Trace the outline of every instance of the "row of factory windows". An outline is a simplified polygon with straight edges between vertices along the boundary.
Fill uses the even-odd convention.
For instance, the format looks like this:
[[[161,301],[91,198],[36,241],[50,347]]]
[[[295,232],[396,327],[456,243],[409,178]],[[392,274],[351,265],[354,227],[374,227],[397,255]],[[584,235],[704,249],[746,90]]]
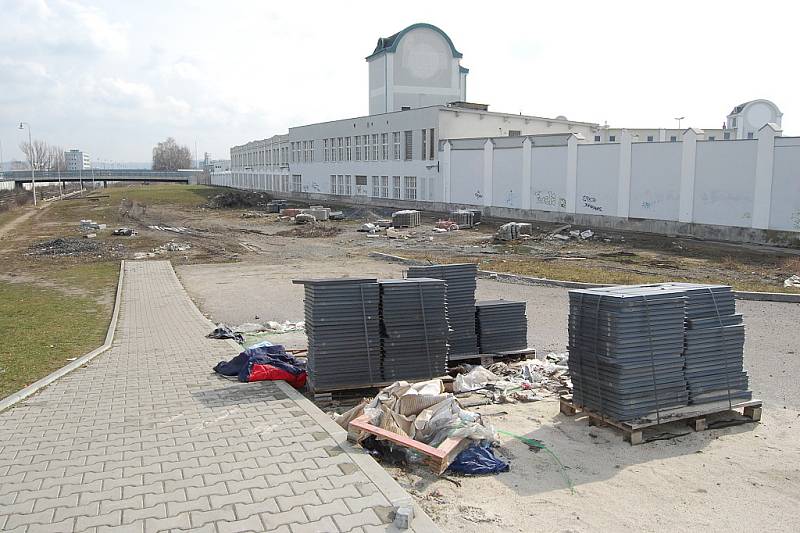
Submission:
[[[324,162],[408,160],[414,159],[414,136],[412,130],[378,133],[342,137],[334,137],[322,139],[322,158]],[[314,146],[314,140],[296,141],[290,143],[291,163],[310,163],[315,161]],[[421,129],[419,160],[434,160],[436,156],[435,128]]]
[[[368,181],[368,176],[362,175],[330,175],[330,192],[335,195],[352,196],[371,196],[377,198],[385,198],[417,200],[417,176],[371,176],[371,185]]]

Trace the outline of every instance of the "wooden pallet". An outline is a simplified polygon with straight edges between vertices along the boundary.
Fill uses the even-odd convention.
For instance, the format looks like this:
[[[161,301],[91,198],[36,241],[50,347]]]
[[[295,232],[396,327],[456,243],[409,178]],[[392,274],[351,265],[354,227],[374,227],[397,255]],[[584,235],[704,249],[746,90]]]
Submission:
[[[398,380],[386,381],[367,384],[343,385],[345,386],[317,388],[309,381],[307,384],[307,389],[315,402],[325,402],[347,400],[359,397],[373,397],[381,389],[393,384]],[[446,375],[430,379],[441,379],[446,387],[453,381],[453,377]],[[428,380],[418,379],[420,380],[405,380],[413,383]]]
[[[574,416],[580,412],[588,416],[590,425],[605,426],[612,426],[622,431],[624,440],[633,445],[644,443],[643,434],[644,429],[654,428],[664,424],[676,422],[685,422],[696,431],[703,431],[707,429],[707,416],[741,409],[744,416],[755,422],[761,420],[762,408],[762,400],[754,400],[729,404],[723,401],[695,406],[688,406],[660,411],[658,416],[654,414],[632,421],[619,421],[611,419],[592,409],[580,405],[573,402],[572,395],[567,394],[560,397],[560,412],[567,416]]]
[[[394,433],[369,423],[369,415],[364,414],[349,423],[349,431],[363,431],[390,441],[401,446],[413,449],[423,455],[425,464],[437,475],[441,475],[460,452],[464,450],[470,443],[469,438],[449,438],[442,442],[438,447],[434,447],[400,434]]]
[[[472,354],[449,356],[448,366],[457,366],[462,363],[479,364],[485,367],[498,362],[502,362],[507,363],[530,359],[535,357],[535,349],[531,348],[525,348],[527,349],[494,353],[482,354]]]

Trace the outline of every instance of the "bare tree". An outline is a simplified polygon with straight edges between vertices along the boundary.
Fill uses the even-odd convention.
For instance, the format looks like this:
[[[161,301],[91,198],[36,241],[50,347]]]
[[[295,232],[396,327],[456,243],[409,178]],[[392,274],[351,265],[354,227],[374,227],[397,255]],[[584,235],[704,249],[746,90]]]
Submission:
[[[66,164],[65,152],[63,148],[59,146],[51,146],[50,149],[50,170],[57,171],[65,171],[67,167]]]
[[[45,170],[49,169],[52,163],[52,155],[51,150],[47,142],[37,139],[31,143],[25,142],[20,143],[19,147],[26,157],[28,164],[34,168],[34,170]]]
[[[186,146],[179,146],[174,138],[169,137],[163,142],[158,143],[153,150],[153,157],[152,170],[171,171],[181,169],[187,169],[192,167],[192,159],[190,149]]]

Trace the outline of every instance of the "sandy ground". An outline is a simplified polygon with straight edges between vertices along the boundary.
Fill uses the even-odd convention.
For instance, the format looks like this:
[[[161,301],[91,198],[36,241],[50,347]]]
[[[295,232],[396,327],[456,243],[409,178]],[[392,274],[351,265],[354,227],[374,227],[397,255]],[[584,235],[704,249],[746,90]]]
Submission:
[[[800,396],[796,383],[800,373],[800,363],[795,353],[800,347],[800,304],[738,302],[747,322],[746,365],[755,395],[765,401],[762,422],[694,433],[685,426],[671,425],[667,432],[683,436],[630,447],[615,430],[589,426],[586,419],[561,416],[556,399],[531,404],[491,405],[474,408],[500,429],[542,440],[567,468],[563,472],[547,452],[534,452],[521,442],[503,435],[500,453],[512,463],[510,473],[478,478],[454,478],[461,486],[435,477],[420,468],[387,467],[445,531],[682,531],[797,531],[796,511],[800,498]],[[177,271],[193,299],[215,320],[234,324],[254,320],[302,320],[302,287],[291,283],[295,277],[352,276],[401,277],[403,267],[354,256],[346,260],[327,261],[290,259],[278,265],[256,260],[233,264],[181,266]],[[565,350],[566,336],[567,293],[565,289],[523,286],[479,280],[478,298],[524,299],[528,302],[529,343],[541,353]],[[575,490],[568,489],[565,473]],[[301,336],[286,344],[303,341]],[[768,507],[772,513],[758,513]]]

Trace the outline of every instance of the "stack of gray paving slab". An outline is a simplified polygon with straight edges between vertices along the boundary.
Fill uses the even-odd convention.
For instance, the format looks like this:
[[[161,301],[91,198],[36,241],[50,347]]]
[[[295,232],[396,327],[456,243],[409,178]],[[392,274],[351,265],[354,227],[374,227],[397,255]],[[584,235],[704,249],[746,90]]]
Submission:
[[[686,379],[688,384],[690,404],[701,404],[722,401],[740,402],[752,399],[752,393],[748,389],[748,375],[743,369],[743,351],[745,334],[742,316],[735,311],[735,297],[731,287],[720,285],[706,285],[682,283],[671,283],[667,286],[683,289],[687,296],[685,346],[684,354]]]
[[[422,379],[428,379],[440,376],[446,372],[448,347],[447,342],[449,331],[447,309],[446,284],[441,279],[416,278],[412,279],[386,280],[380,281],[381,352],[381,373],[385,381]]]
[[[399,227],[418,227],[421,223],[421,216],[419,211],[413,210],[403,210],[392,213],[392,226],[396,228]]]
[[[576,403],[620,422],[648,416],[656,417],[664,410],[686,406],[689,398],[683,365],[684,323],[686,300],[685,291],[679,288],[660,286],[623,286],[569,291],[569,366],[573,387],[573,398]]]
[[[476,301],[476,328],[480,353],[488,354],[522,350],[527,348],[527,326],[526,305],[525,301],[496,300]]]
[[[477,284],[477,264],[450,264],[448,265],[418,266],[411,266],[408,271],[408,278],[427,277],[444,280],[447,285],[447,309],[451,332],[448,342],[449,346],[449,360],[455,360],[473,358],[479,354],[475,324],[475,292]]]
[[[319,391],[368,386],[383,381],[380,374],[380,318],[379,314],[380,296],[379,286],[376,279],[362,278],[294,280],[305,287],[305,328],[308,340],[308,359],[307,370],[310,389]]]
[[[460,229],[465,229],[474,227],[474,213],[469,210],[456,210],[449,213],[449,219],[457,224]]]

